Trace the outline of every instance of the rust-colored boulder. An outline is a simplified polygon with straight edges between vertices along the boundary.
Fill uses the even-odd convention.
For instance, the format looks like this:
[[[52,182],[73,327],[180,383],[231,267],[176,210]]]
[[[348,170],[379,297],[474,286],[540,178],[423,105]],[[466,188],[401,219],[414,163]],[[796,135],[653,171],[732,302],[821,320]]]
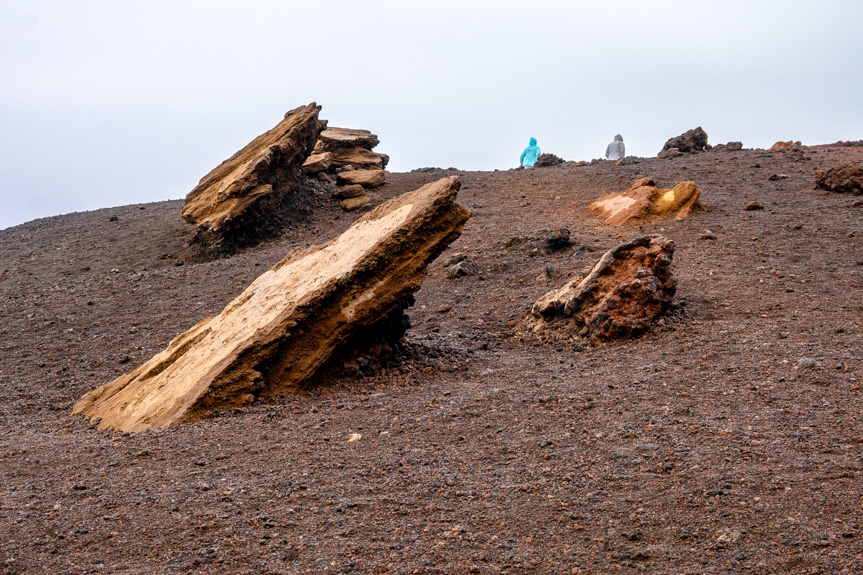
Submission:
[[[675,147],[681,153],[696,153],[705,150],[707,146],[708,138],[706,133],[700,126],[676,137],[667,140],[660,153]]]
[[[312,154],[307,158],[302,167],[304,174],[309,175],[313,175],[328,171],[331,167],[333,163],[333,155],[329,152],[325,152],[318,154]]]
[[[527,327],[533,333],[553,339],[585,338],[593,345],[634,337],[646,331],[658,317],[670,307],[676,288],[676,282],[671,270],[674,242],[659,235],[645,235],[620,245],[607,252],[585,277],[575,277],[560,289],[546,294],[535,303],[527,320]]]
[[[863,194],[863,164],[857,163],[850,163],[822,171],[818,171],[815,175],[816,181],[815,188],[844,193],[848,193],[854,195],[859,195]]]
[[[699,199],[701,193],[693,181],[681,182],[672,189],[668,189],[656,187],[654,181],[647,178],[643,178],[634,182],[628,191],[602,196],[590,205],[590,209],[605,218],[606,223],[613,225],[620,225],[630,221],[648,219],[672,214],[676,219],[682,219],[692,212],[702,209]]]
[[[800,141],[794,141],[791,140],[787,141],[778,141],[767,151],[772,152],[782,151],[789,148],[798,147],[802,145]]]
[[[73,408],[73,414],[82,414],[102,427],[133,432],[203,419],[214,409],[249,402],[258,394],[296,393],[334,351],[360,330],[382,320],[419,289],[426,274],[426,268],[460,233],[471,212],[454,202],[461,182],[455,176],[434,182],[382,204],[358,220],[338,238],[313,248],[297,248],[258,278],[217,316],[205,319],[173,340],[166,349],[128,374],[84,395]]]
[[[283,120],[272,129],[259,136],[204,177],[196,187],[187,195],[182,212],[183,219],[197,226],[196,241],[213,251],[230,251],[237,247],[255,243],[265,236],[275,234],[286,220],[298,219],[293,209],[309,200],[303,196],[301,168],[327,123],[318,119],[321,107],[313,103],[288,112]]]
[[[347,185],[358,184],[367,189],[377,187],[384,184],[386,180],[386,174],[384,170],[355,170],[351,171],[346,171],[338,173],[337,178],[338,185]]]

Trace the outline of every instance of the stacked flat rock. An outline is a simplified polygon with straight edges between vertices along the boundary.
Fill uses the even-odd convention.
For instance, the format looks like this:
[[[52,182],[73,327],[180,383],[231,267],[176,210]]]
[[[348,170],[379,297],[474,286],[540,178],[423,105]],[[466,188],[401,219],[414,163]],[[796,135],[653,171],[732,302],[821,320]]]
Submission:
[[[272,129],[259,136],[205,176],[186,197],[182,215],[185,220],[197,226],[195,241],[215,252],[230,251],[236,248],[256,243],[263,237],[275,235],[286,221],[298,219],[299,208],[310,200],[302,185],[302,167],[327,123],[318,119],[321,107],[312,103],[291,111]]]
[[[421,287],[428,265],[458,237],[471,212],[455,203],[460,180],[450,176],[389,200],[355,222],[340,237],[316,247],[296,249],[263,274],[216,316],[207,318],[173,340],[166,349],[131,372],[84,395],[73,408],[73,414],[82,414],[102,427],[130,432],[194,421],[207,417],[213,410],[252,401],[259,394],[297,393],[336,350],[385,320]]]
[[[367,130],[339,128],[328,128],[321,133],[313,152],[302,169],[309,175],[325,173],[339,173],[338,183],[342,185],[359,184],[367,188],[377,187],[386,181],[384,170],[390,157],[374,152],[373,148],[379,144],[378,137]],[[341,173],[356,172],[356,174],[342,178]]]

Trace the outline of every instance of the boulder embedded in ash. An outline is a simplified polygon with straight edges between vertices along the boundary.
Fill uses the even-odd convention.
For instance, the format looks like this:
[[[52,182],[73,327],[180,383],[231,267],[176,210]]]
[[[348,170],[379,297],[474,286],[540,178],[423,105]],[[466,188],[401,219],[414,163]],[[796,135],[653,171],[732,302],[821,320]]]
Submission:
[[[337,183],[340,185],[352,185],[357,184],[362,186],[367,189],[373,188],[382,185],[386,182],[386,172],[379,169],[377,170],[352,170],[339,172],[337,175]]]
[[[855,195],[859,195],[863,194],[863,164],[857,163],[850,163],[825,170],[816,172],[815,176],[816,180],[815,188],[820,189]]]
[[[621,225],[631,221],[649,219],[672,214],[677,220],[703,208],[699,202],[700,192],[694,181],[681,182],[672,189],[668,189],[656,187],[654,181],[648,178],[641,178],[633,183],[629,190],[621,193],[608,194],[599,198],[590,205],[590,209],[600,215],[609,225]]]
[[[264,237],[276,234],[286,222],[300,219],[298,207],[310,202],[311,192],[303,187],[302,166],[327,123],[318,119],[321,107],[313,103],[288,112],[283,120],[270,130],[259,136],[205,176],[186,197],[181,217],[198,227],[194,241],[212,253],[229,252],[241,247],[254,244]]]
[[[659,235],[645,235],[607,251],[586,277],[576,277],[558,290],[549,292],[534,304],[527,320],[527,327],[531,332],[555,339],[585,338],[593,345],[634,337],[648,330],[657,318],[670,308],[676,288],[676,282],[671,270],[674,242]]]
[[[549,153],[542,153],[537,159],[535,163],[534,162],[534,167],[551,167],[559,165],[565,163],[563,159],[553,154]]]
[[[660,153],[675,147],[681,153],[696,153],[705,150],[707,147],[708,136],[700,126],[671,139],[667,140]]]
[[[543,242],[543,251],[547,254],[554,253],[568,248],[572,246],[570,239],[571,233],[566,227],[549,232]]]
[[[203,419],[217,409],[250,402],[258,395],[298,393],[334,351],[368,326],[383,320],[422,285],[427,266],[459,236],[470,212],[454,202],[461,183],[457,177],[448,177],[392,199],[364,215],[338,238],[312,248],[297,248],[252,283],[217,316],[207,318],[173,340],[165,350],[127,374],[86,394],[74,405],[73,414],[84,415],[100,427],[133,432]]]

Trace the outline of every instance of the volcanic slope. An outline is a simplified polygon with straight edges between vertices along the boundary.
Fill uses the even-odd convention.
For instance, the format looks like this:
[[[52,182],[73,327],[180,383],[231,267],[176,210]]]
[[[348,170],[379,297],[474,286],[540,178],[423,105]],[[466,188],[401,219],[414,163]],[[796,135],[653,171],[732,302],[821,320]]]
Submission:
[[[863,147],[816,146],[795,156],[758,150],[708,152],[623,166],[606,163],[496,172],[424,171],[388,174],[387,184],[370,192],[374,204],[449,174],[462,177],[458,202],[474,211],[460,238],[434,263],[416,299],[402,357],[382,370],[362,359],[348,366],[356,375],[327,375],[302,396],[263,399],[206,421],[129,435],[102,431],[69,414],[74,400],[156,354],[176,335],[218,311],[293,247],[323,243],[345,230],[360,214],[342,212],[335,199],[320,196],[308,220],[273,240],[228,258],[195,263],[185,246],[195,230],[180,219],[182,200],[120,207],[43,219],[0,231],[0,573],[465,573],[863,573],[863,404],[863,202],[859,197],[814,190],[814,171],[863,160]],[[646,233],[659,233],[675,241],[676,306],[660,325],[638,340],[595,348],[544,343],[522,334],[521,323],[536,300],[597,261],[606,250]],[[679,221],[659,219],[611,228],[589,212],[590,203],[606,193],[623,191],[642,176],[664,187],[695,180],[706,209]],[[568,227],[574,247],[548,255],[540,248],[548,231]],[[457,252],[475,264],[475,275],[447,280],[443,263]]]

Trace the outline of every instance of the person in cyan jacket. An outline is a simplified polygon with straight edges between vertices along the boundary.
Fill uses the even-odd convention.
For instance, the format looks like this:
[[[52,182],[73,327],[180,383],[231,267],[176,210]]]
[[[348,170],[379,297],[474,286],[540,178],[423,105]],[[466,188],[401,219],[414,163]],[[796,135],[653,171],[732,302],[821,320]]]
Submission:
[[[614,136],[614,141],[609,144],[606,150],[605,155],[608,160],[618,160],[625,157],[625,148],[622,136],[619,134]]]
[[[529,145],[525,148],[520,157],[520,165],[524,167],[533,167],[541,153],[540,148],[537,144],[537,140],[532,137],[529,141]]]

